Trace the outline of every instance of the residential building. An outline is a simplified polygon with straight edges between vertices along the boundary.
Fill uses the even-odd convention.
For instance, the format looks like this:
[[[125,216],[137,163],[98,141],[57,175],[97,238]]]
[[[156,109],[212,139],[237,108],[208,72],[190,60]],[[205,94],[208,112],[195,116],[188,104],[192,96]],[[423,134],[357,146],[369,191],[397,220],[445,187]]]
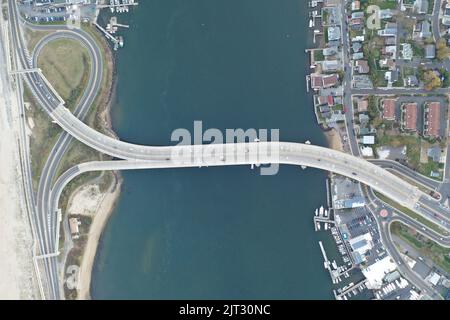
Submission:
[[[362,44],[359,42],[353,42],[352,45],[352,49],[354,53],[359,52],[362,50]]]
[[[395,120],[395,114],[396,104],[396,100],[392,99],[383,99],[382,103],[383,113],[383,119],[388,120]]]
[[[424,135],[431,137],[436,138],[440,137],[441,107],[440,102],[432,102],[425,105],[424,118]]]
[[[339,26],[329,26],[327,32],[329,42],[330,41],[336,41],[340,40],[341,36],[341,31]]]
[[[365,60],[357,60],[355,63],[356,68],[358,73],[362,74],[366,74],[370,72],[370,68],[367,61]]]
[[[371,135],[366,135],[362,137],[362,144],[365,145],[374,145],[375,143],[375,137]]]
[[[396,64],[394,59],[386,59],[388,58],[379,60],[379,64],[380,68],[388,69],[391,70],[391,71],[396,69]]]
[[[332,56],[337,54],[338,52],[338,48],[336,47],[328,47],[323,49],[322,54],[325,56]]]
[[[444,24],[446,26],[450,26],[450,3],[447,1],[444,11],[443,17],[442,20],[442,24]]]
[[[422,14],[427,14],[428,12],[429,5],[428,0],[415,0],[414,5],[414,9],[417,13]]]
[[[398,70],[391,70],[393,71],[389,71],[385,72],[385,79],[388,83],[388,86],[392,86],[392,84],[398,80]]]
[[[81,224],[79,220],[78,219],[73,217],[74,218],[69,218],[69,227],[71,235],[72,235],[73,239],[77,239],[78,238],[80,234],[79,229],[79,225]]]
[[[353,60],[358,60],[364,58],[364,56],[363,52],[357,52],[353,54],[352,57]]]
[[[425,58],[428,59],[434,59],[436,56],[436,48],[434,44],[429,44],[425,46]]]
[[[372,157],[374,156],[373,149],[371,147],[365,146],[360,148],[362,156],[365,157]]]
[[[360,12],[353,12],[351,16],[351,19],[360,19],[364,18],[364,12],[362,11],[358,11]]]
[[[389,19],[393,17],[393,11],[389,9],[381,9],[383,10],[379,10],[378,13],[380,19]]]
[[[337,74],[324,75],[320,74],[311,74],[310,79],[311,77],[311,86],[314,90],[318,90],[323,88],[327,88],[335,86],[338,82],[339,79]]]
[[[322,66],[322,71],[325,72],[330,72],[337,71],[339,68],[340,70],[341,65],[338,60],[326,60],[321,62]]]
[[[366,99],[358,99],[357,104],[358,113],[359,112],[367,112],[368,108],[368,100]]]
[[[352,1],[351,7],[352,11],[355,11],[360,10],[360,1],[358,0],[354,0],[356,1]]]
[[[402,56],[404,60],[412,60],[413,56],[413,52],[411,44],[407,43],[403,43],[402,45],[401,43],[402,49]]]
[[[390,36],[396,36],[398,31],[397,28],[397,24],[392,22],[387,22],[384,29],[378,31],[378,35],[383,37]]]
[[[403,112],[403,121],[402,126],[403,130],[410,131],[417,131],[417,126],[418,110],[417,103],[407,103],[402,106]]]
[[[446,158],[445,155],[444,150],[440,148],[441,147],[437,145],[437,146],[432,147],[427,150],[427,156],[432,159],[432,161],[436,162],[437,163],[445,163]]]
[[[429,21],[427,20],[423,20],[425,21],[420,21],[416,23],[413,33],[415,38],[420,38],[424,39],[428,38],[432,36],[431,27],[431,25]]]
[[[415,75],[411,75],[404,78],[404,86],[407,87],[415,87],[419,86],[419,81]]]

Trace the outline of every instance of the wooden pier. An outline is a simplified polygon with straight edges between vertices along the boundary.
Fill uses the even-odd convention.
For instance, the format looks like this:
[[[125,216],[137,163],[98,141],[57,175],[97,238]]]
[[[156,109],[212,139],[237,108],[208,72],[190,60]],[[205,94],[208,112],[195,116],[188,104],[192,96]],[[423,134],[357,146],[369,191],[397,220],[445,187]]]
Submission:
[[[359,282],[351,286],[340,293],[336,293],[336,292],[334,289],[333,292],[334,294],[336,299],[339,300],[343,300],[343,296],[344,296],[350,292],[357,289],[365,284],[367,280],[365,279],[364,279]]]

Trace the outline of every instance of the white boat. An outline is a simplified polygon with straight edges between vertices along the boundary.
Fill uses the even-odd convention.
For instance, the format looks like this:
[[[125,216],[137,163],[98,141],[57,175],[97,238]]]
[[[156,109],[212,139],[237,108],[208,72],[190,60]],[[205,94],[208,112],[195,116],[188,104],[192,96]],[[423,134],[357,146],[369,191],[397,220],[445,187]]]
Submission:
[[[316,225],[317,226],[317,230],[321,230],[321,227],[320,222],[317,222]]]
[[[324,211],[324,209],[322,205],[319,210],[319,216],[322,216]]]
[[[310,145],[311,145],[311,141],[307,140],[305,143],[305,144]]]
[[[333,260],[332,265],[335,270],[338,269],[337,264],[335,260]]]
[[[315,216],[318,216],[318,209],[316,209],[315,212]]]
[[[324,217],[328,217],[328,210],[324,210]]]
[[[324,226],[324,230],[328,230],[328,223],[325,223]]]
[[[313,19],[310,19],[309,23],[309,27],[312,28],[314,25]]]

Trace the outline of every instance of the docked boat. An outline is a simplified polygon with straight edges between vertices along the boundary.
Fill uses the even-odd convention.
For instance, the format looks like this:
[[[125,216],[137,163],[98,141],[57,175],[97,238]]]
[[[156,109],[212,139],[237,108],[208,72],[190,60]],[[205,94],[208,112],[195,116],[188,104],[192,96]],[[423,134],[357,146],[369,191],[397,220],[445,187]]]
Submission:
[[[323,216],[324,209],[322,205],[319,210],[319,216]]]
[[[316,209],[315,212],[315,216],[318,216],[318,209]]]
[[[325,210],[324,213],[324,217],[328,217],[328,210]]]
[[[313,19],[310,19],[309,23],[309,27],[312,28],[314,26],[314,22]]]
[[[335,260],[333,260],[332,265],[335,270],[338,269],[337,264]]]
[[[328,223],[325,223],[324,226],[324,230],[328,230]]]
[[[320,222],[317,222],[316,225],[317,226],[317,230],[321,230],[321,227]]]

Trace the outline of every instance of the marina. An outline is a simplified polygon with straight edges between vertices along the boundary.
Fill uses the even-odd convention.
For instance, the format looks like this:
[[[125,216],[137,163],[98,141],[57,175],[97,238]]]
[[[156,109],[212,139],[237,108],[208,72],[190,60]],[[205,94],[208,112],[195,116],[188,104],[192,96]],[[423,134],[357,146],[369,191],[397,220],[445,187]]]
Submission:
[[[314,228],[316,232],[320,232],[327,231],[325,233],[331,236],[339,256],[335,259],[330,259],[326,252],[322,241],[319,241],[320,250],[322,254],[324,267],[327,271],[334,287],[333,292],[335,299],[341,300],[356,299],[366,296],[371,296],[371,292],[367,289],[363,275],[352,257],[352,249],[347,242],[348,238],[347,234],[342,234],[340,230],[340,221],[336,221],[335,218],[341,219],[336,214],[333,206],[332,181],[331,177],[326,179],[327,201],[327,207],[322,206],[316,209],[313,216]]]
[[[127,29],[131,28],[129,24],[118,23],[118,16],[112,16],[108,15],[109,18],[103,27],[99,21],[99,14],[97,14],[95,18],[94,25],[104,34],[107,39],[111,41],[114,51],[124,47],[124,37],[121,35],[114,35],[120,31],[119,27],[120,28]],[[115,13],[119,14],[126,13],[130,12],[130,6],[136,6],[139,4],[133,0],[109,0],[109,4],[98,4],[97,7],[99,10],[96,11],[100,12],[100,9],[110,9],[110,15]]]
[[[109,0],[109,4],[100,4],[99,3],[98,8],[109,8],[112,14],[113,13],[115,12],[120,13],[124,13],[129,12],[129,6],[135,6],[139,4],[133,0]]]

